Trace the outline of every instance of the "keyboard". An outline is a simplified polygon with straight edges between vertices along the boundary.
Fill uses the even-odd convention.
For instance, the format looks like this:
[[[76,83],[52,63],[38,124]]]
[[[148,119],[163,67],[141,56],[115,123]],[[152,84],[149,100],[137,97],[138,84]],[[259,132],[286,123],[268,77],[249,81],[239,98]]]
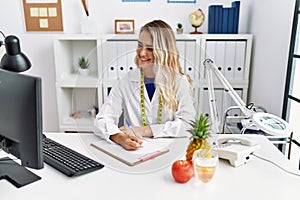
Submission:
[[[72,176],[76,176],[84,174],[100,169],[104,167],[104,165],[93,160],[67,147],[51,139],[44,137],[43,140],[43,146],[44,162],[48,164],[61,172],[66,175],[70,177]]]

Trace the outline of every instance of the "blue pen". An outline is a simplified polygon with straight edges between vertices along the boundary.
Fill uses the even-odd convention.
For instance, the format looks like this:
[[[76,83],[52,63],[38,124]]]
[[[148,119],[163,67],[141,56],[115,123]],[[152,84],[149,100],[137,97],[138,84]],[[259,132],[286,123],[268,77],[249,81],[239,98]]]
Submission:
[[[130,129],[133,134],[137,137],[138,137],[134,130],[133,129],[130,123],[127,119],[125,119],[126,123]]]
[[[132,127],[130,123],[126,118],[125,121],[127,125],[130,129],[133,134],[137,137],[139,137],[135,132]],[[153,143],[152,141],[146,140],[144,137],[143,140]]]

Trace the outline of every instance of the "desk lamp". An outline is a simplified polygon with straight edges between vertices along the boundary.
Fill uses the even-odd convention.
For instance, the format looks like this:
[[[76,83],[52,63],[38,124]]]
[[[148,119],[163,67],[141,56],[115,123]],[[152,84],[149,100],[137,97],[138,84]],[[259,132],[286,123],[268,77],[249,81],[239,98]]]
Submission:
[[[251,119],[252,122],[246,127],[249,127],[253,125],[260,129],[266,133],[278,137],[287,137],[291,134],[292,130],[289,124],[284,120],[272,114],[263,112],[256,112],[254,108],[246,105],[245,103],[218,69],[217,67],[211,59],[206,59],[203,64],[204,64],[208,88],[209,104],[211,113],[212,131],[214,133],[219,133],[219,129],[220,121],[218,118],[218,114],[216,105],[216,101],[214,92],[213,79],[213,73],[219,80],[226,92],[230,95],[233,100],[237,105],[245,116],[247,118]]]
[[[5,37],[5,35],[0,31],[2,35],[5,39],[4,42],[6,50],[6,54],[2,57],[0,65],[0,68],[10,71],[17,72],[22,72],[28,70],[31,66],[31,64],[28,58],[21,52],[19,39],[15,36],[12,35]],[[3,44],[3,41],[0,41],[0,48]]]

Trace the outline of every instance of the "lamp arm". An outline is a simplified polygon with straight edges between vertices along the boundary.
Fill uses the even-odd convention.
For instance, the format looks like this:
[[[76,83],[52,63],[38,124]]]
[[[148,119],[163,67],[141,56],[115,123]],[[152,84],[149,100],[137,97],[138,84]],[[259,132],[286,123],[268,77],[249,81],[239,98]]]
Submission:
[[[214,91],[214,87],[212,75],[212,70],[208,69],[205,64],[206,70],[206,80],[205,78],[208,88],[209,106],[211,114],[210,116],[211,120],[211,130],[213,134],[219,133],[219,128],[220,122],[217,108],[216,104],[216,100]]]
[[[218,69],[217,67],[211,59],[207,59],[203,62],[205,69],[206,75],[205,79],[208,87],[209,103],[211,114],[212,128],[212,132],[217,133],[219,132],[219,126],[220,122],[217,110],[215,95],[214,90],[213,77],[213,73],[219,80],[225,90],[231,97],[246,117],[251,117],[255,112],[252,110],[247,108],[247,106],[245,103],[233,88],[224,76]]]

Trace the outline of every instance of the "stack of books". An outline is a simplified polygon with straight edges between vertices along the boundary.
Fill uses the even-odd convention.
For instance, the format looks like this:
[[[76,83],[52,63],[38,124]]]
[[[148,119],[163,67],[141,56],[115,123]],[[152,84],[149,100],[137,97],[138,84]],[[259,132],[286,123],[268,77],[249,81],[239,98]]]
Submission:
[[[217,34],[237,34],[238,32],[239,19],[240,1],[236,1],[232,2],[231,7],[224,7],[221,5],[210,5],[208,11],[208,33]]]

